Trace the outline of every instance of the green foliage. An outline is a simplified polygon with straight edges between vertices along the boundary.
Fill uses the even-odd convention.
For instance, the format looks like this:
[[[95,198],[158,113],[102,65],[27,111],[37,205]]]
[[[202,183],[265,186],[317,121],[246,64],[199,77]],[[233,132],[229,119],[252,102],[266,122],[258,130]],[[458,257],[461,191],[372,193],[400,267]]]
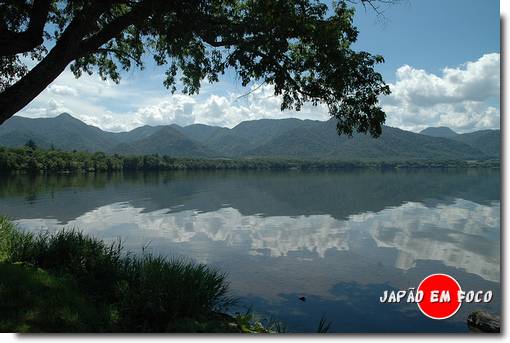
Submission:
[[[74,280],[65,276],[55,276],[39,268],[23,263],[8,263],[0,262],[0,332],[71,332],[100,331],[102,326],[99,309],[90,302],[85,295],[80,292]]]
[[[266,319],[262,319],[250,308],[244,313],[236,313],[235,320],[239,327],[242,333],[286,333],[287,331],[286,326],[282,322],[274,320],[273,318]]]
[[[0,148],[0,170],[6,171],[11,170],[21,170],[34,172],[39,171],[82,171],[86,172],[103,171],[123,170],[123,160],[120,156],[114,155],[107,155],[103,153],[71,152],[56,150],[33,149],[26,147],[11,149]]]
[[[260,320],[258,320],[252,311],[248,310],[245,314],[237,314],[235,318],[240,328],[241,332],[246,333],[270,333],[270,330],[264,327]]]
[[[216,83],[227,69],[234,69],[244,87],[253,82],[273,85],[275,94],[282,96],[281,109],[300,109],[306,101],[314,105],[321,103],[328,106],[330,114],[338,120],[337,127],[339,133],[368,132],[375,137],[379,135],[386,116],[378,104],[378,95],[391,93],[380,74],[374,70],[376,64],[383,62],[383,57],[353,50],[351,45],[357,41],[358,29],[353,25],[354,9],[348,0],[339,1],[329,5],[313,0],[255,0],[171,1],[142,0],[138,1],[35,1],[33,6],[42,5],[38,11],[32,11],[30,1],[16,1],[0,6],[0,22],[2,22],[0,54],[0,90],[6,90],[0,97],[0,105],[6,104],[0,111],[0,122],[4,121],[32,99],[71,62],[71,69],[77,78],[84,72],[90,74],[96,72],[104,79],[120,80],[120,69],[143,68],[143,54],[151,54],[158,65],[165,65],[167,69],[163,84],[174,93],[181,83],[183,92],[189,94],[198,93],[203,80]],[[29,71],[17,54],[30,54],[46,67]],[[42,43],[44,37],[53,49],[48,53]],[[359,0],[372,3],[378,0]]]
[[[225,275],[204,265],[181,260],[167,260],[161,257],[146,255],[135,257],[129,254],[121,254],[122,248],[118,242],[110,245],[74,230],[64,230],[51,234],[47,233],[33,234],[20,231],[4,217],[0,217],[0,268],[7,273],[0,281],[0,313],[4,313],[6,320],[0,322],[0,331],[10,330],[36,332],[59,332],[74,331],[97,332],[150,332],[201,331],[215,325],[220,330],[232,331],[225,318],[219,318],[217,312],[224,309],[233,302],[228,295],[228,286]],[[43,322],[42,305],[51,299],[57,308],[64,308]],[[48,299],[39,299],[31,292],[40,287],[46,287],[42,294],[52,293]],[[69,310],[68,303],[85,302],[82,309]],[[2,297],[17,292],[21,293],[19,301]],[[63,316],[69,320],[68,325],[58,326],[58,322]],[[36,281],[57,284],[53,287],[35,284]],[[13,317],[8,314],[12,307],[18,308]],[[16,280],[21,280],[19,291],[15,289]],[[22,281],[28,278],[36,278],[32,283]],[[23,263],[24,267],[11,267],[16,263]],[[89,312],[94,312],[95,319],[88,318]],[[63,294],[58,293],[58,289],[64,289]],[[37,298],[36,303],[31,302],[31,298]]]
[[[115,295],[117,281],[121,276],[121,246],[117,243],[106,245],[102,242],[84,235],[80,231],[70,230],[64,230],[51,234],[43,232],[28,239],[24,239],[22,245],[14,244],[13,251],[16,257],[9,262],[20,261],[28,263],[61,275],[72,275],[84,289],[96,290],[101,288],[101,292],[90,294],[100,301],[106,301]]]
[[[18,255],[24,255],[25,250],[32,241],[33,238],[31,234],[22,232],[17,230],[13,224],[4,216],[0,216],[0,262],[9,261],[16,261]]]
[[[35,142],[31,139],[30,140],[29,139],[25,145],[26,147],[31,149],[34,150],[38,147],[37,146]]]
[[[212,311],[221,311],[232,301],[227,296],[228,290],[224,274],[210,269],[204,265],[194,265],[181,260],[168,261],[164,258],[150,255],[146,255],[141,258],[125,258],[123,268],[125,276],[120,286],[119,309],[121,331],[146,332],[154,332],[175,331],[174,322],[179,318],[192,318],[199,314],[208,314]]]
[[[376,159],[363,161],[313,160],[283,159],[278,158],[208,159],[175,158],[157,155],[133,156],[108,155],[103,153],[71,152],[56,150],[29,149],[25,147],[12,149],[0,147],[0,172],[11,172],[15,171],[32,172],[78,172],[85,173],[148,170],[290,170],[297,169],[301,170],[374,168],[380,169],[417,168],[463,168],[480,167],[499,168],[499,160],[474,161],[467,161],[446,159],[396,160],[381,161]]]

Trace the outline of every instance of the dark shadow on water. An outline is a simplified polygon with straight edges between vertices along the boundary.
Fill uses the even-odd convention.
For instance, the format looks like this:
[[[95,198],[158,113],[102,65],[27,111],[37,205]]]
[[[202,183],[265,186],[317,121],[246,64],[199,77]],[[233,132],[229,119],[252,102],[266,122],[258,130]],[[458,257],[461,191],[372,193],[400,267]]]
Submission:
[[[423,203],[430,207],[441,203],[450,204],[456,197],[481,204],[500,200],[499,170],[443,170],[381,171],[364,170],[360,171],[314,172],[240,172],[236,171],[202,172],[181,172],[141,173],[40,176],[14,175],[0,178],[0,212],[15,218],[54,218],[64,224],[92,210],[112,203],[125,202],[146,212],[167,209],[171,212],[191,209],[210,213],[228,205],[238,210],[244,215],[291,216],[327,214],[341,221],[351,215],[369,211],[376,212],[388,207],[394,207],[410,201]]]

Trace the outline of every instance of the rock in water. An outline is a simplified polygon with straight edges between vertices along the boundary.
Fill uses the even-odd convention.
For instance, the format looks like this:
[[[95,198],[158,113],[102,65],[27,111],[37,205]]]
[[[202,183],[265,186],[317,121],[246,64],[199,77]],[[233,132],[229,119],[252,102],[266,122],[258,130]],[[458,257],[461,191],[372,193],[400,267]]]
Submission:
[[[492,315],[485,311],[475,311],[469,315],[467,320],[468,326],[471,331],[478,332],[496,333],[500,333],[500,317],[498,316]]]

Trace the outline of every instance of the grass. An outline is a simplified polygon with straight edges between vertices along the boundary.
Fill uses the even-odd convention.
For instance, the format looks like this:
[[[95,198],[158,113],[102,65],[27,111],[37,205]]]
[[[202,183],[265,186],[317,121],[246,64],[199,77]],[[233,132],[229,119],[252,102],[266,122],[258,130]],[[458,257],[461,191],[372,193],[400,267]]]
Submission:
[[[75,282],[67,278],[54,276],[39,268],[35,268],[26,264],[18,263],[13,264],[5,263],[0,263],[0,273],[2,277],[0,283],[0,332],[78,332],[93,330],[101,331],[101,324],[97,317],[97,308],[82,294],[76,288]]]
[[[123,251],[121,243],[108,244],[74,230],[62,230],[53,234],[46,233],[36,234],[21,231],[5,217],[0,217],[0,323],[0,331],[31,332],[240,332],[233,319],[220,313],[233,302],[228,295],[228,285],[225,274],[204,265],[176,259],[170,260],[148,254],[137,257]]]
[[[319,322],[317,330],[317,333],[328,333],[331,327],[332,323],[333,322],[328,321],[326,317],[324,316],[322,316]]]
[[[243,333],[287,333],[287,328],[283,323],[272,318],[266,319],[262,319],[249,307],[245,313],[236,313],[235,319],[238,326]]]

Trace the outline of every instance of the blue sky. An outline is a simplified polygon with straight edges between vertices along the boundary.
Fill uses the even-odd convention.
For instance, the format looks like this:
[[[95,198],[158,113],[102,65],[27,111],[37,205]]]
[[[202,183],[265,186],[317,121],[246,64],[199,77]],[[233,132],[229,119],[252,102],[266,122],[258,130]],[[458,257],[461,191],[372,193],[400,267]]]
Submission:
[[[356,47],[360,49],[383,55],[386,60],[384,65],[380,69],[387,82],[395,82],[395,70],[405,64],[437,74],[446,66],[454,67],[469,61],[474,61],[487,53],[500,51],[499,12],[499,0],[402,0],[395,5],[384,7],[384,19],[379,21],[372,11],[361,9],[357,11],[355,22],[360,31],[359,38]]]
[[[392,5],[382,5],[383,17],[379,17],[372,9],[359,6],[354,22],[360,32],[355,49],[383,55],[387,62],[377,67],[393,91],[391,96],[379,99],[387,114],[387,124],[415,131],[431,126],[446,125],[460,132],[489,128],[499,128],[499,53],[500,49],[499,2],[491,0],[401,0]],[[144,71],[133,70],[123,74],[120,85],[102,81],[96,76],[85,76],[76,81],[69,71],[64,72],[53,84],[18,114],[33,117],[48,117],[66,111],[90,124],[112,131],[128,130],[145,124],[154,125],[176,123],[183,125],[198,123],[232,127],[244,120],[293,117],[323,120],[328,119],[327,109],[322,106],[317,107],[307,106],[300,112],[280,112],[279,99],[274,97],[270,86],[262,86],[248,96],[238,98],[257,85],[242,88],[233,73],[227,73],[218,83],[204,85],[199,95],[190,97],[182,94],[171,95],[162,85],[164,68],[155,66],[148,57]]]

